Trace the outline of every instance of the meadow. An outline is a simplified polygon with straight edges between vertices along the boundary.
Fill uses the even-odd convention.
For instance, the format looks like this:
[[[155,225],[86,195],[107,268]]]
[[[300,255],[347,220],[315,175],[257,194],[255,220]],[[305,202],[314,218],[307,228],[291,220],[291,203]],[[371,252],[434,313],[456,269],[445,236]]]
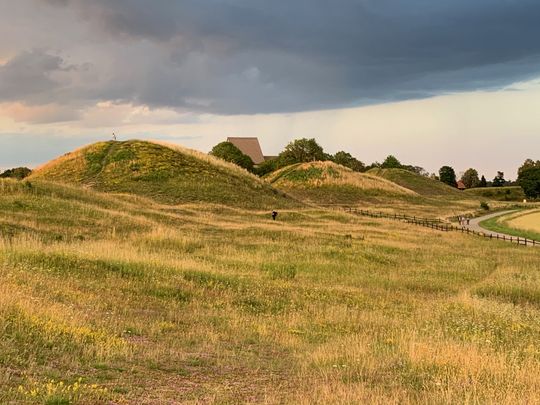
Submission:
[[[93,404],[226,403],[321,403],[537,403],[540,386],[540,289],[537,250],[455,233],[444,233],[383,219],[366,218],[312,205],[281,208],[276,222],[271,220],[268,210],[208,203],[171,205],[134,195],[110,194],[36,179],[29,182],[0,181],[0,403]],[[472,208],[473,203],[458,203],[451,209]],[[445,205],[443,198],[429,210]]]
[[[482,222],[481,225],[487,229],[511,235],[525,238],[533,240],[540,241],[540,211],[520,208],[517,212],[492,218]]]

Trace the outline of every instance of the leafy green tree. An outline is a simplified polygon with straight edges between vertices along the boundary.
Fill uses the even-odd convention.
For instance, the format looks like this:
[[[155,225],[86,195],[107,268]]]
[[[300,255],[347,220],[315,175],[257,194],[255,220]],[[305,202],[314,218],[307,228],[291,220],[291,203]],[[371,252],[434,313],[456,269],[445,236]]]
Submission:
[[[504,178],[504,173],[500,171],[498,171],[497,174],[493,180],[492,185],[494,187],[502,187],[506,184],[506,180]]]
[[[380,166],[382,168],[403,168],[403,167],[401,163],[395,156],[391,155],[390,154]]]
[[[254,164],[251,158],[243,153],[233,144],[225,141],[218,144],[213,147],[210,154],[226,161],[231,162],[250,171],[253,171]]]
[[[534,168],[540,168],[540,160],[535,161],[531,159],[526,159],[524,163],[518,170],[518,178],[521,174],[521,173],[529,169]]]
[[[527,159],[523,165],[519,168],[518,173],[518,178],[517,182],[522,188],[527,198],[540,198],[540,161],[535,162],[531,159]]]
[[[480,183],[480,181],[477,170],[476,170],[472,168],[468,168],[464,173],[461,178],[461,180],[464,184],[466,188],[471,188],[478,187]]]
[[[452,167],[448,166],[444,166],[440,168],[439,173],[439,177],[440,181],[453,187],[457,187],[456,175],[454,170]]]
[[[324,152],[322,147],[313,139],[302,138],[290,142],[279,155],[280,165],[287,165],[306,162],[326,160],[327,156]]]
[[[484,175],[482,175],[480,180],[478,188],[479,187],[483,188],[487,187],[487,181]]]
[[[31,170],[29,168],[25,167],[19,167],[17,168],[9,169],[0,174],[0,178],[11,178],[19,180],[21,180],[27,177],[31,174]]]
[[[357,172],[361,172],[365,170],[365,164],[360,161],[347,152],[339,151],[331,159],[336,163],[349,168]]]

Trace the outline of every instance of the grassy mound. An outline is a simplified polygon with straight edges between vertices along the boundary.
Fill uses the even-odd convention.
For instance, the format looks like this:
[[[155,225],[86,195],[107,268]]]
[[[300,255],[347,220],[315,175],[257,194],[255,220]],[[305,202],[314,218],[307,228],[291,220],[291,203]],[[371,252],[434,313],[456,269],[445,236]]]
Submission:
[[[355,172],[347,168],[332,162],[311,162],[292,165],[270,174],[267,178],[273,186],[305,201],[320,204],[352,204],[361,201],[372,201],[386,197],[414,197],[416,193],[384,179],[372,175]]]
[[[267,208],[291,205],[291,201],[255,176],[236,166],[198,152],[172,145],[133,140],[122,142],[101,142],[87,146],[52,161],[34,171],[31,180],[42,180],[83,185],[102,191],[120,193],[130,193],[148,197],[160,202],[170,204],[201,202],[238,206]]]
[[[386,179],[412,191],[424,196],[450,196],[457,197],[461,195],[460,191],[445,184],[439,181],[431,179],[403,169],[379,169],[375,168],[368,171],[369,174]]]
[[[510,186],[508,187],[496,187],[474,188],[465,190],[466,193],[472,196],[477,196],[485,198],[490,200],[503,201],[523,201],[526,197],[524,193],[522,188],[518,186]]]

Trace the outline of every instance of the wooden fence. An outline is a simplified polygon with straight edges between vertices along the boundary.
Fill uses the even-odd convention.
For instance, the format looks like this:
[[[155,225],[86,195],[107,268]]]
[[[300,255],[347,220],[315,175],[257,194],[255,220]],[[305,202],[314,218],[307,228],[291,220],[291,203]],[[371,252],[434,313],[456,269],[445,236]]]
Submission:
[[[375,218],[383,218],[405,222],[411,224],[445,232],[460,232],[466,234],[474,235],[495,240],[499,240],[506,241],[520,245],[525,245],[540,246],[540,241],[525,238],[509,236],[475,231],[466,227],[461,227],[446,223],[439,219],[432,219],[406,215],[400,214],[392,214],[388,213],[371,211],[348,207],[344,207],[344,210],[353,214]]]

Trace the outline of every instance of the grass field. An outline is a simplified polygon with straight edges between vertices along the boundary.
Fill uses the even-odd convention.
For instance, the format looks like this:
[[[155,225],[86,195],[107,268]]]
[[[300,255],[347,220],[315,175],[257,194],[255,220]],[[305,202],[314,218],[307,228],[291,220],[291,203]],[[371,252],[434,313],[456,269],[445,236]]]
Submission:
[[[34,180],[30,183],[0,181],[0,403],[97,404],[232,403],[536,403],[540,386],[540,291],[537,250],[453,233],[443,233],[380,219],[355,217],[342,212],[312,208],[281,209],[277,222],[270,219],[267,211],[205,204],[165,205],[142,197],[109,194]]]
[[[535,211],[530,213],[524,213],[523,215],[516,217],[509,221],[509,225],[515,228],[537,233],[540,236],[540,211]]]
[[[503,215],[481,222],[481,225],[487,229],[506,234],[540,241],[540,211],[532,210],[521,210],[518,212],[506,215]]]

